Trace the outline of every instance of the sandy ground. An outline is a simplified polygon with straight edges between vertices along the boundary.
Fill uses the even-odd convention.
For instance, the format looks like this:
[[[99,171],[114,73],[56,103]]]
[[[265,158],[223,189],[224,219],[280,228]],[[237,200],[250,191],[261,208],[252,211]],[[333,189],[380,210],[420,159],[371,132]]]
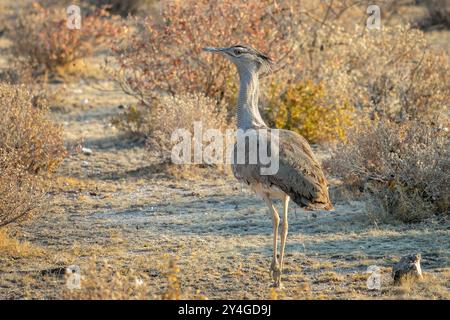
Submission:
[[[176,274],[183,298],[234,299],[280,298],[285,299],[326,298],[339,299],[406,298],[449,299],[450,260],[449,222],[431,222],[414,225],[373,225],[364,214],[365,203],[339,196],[337,181],[331,180],[336,212],[306,212],[292,204],[289,216],[289,231],[283,277],[284,289],[273,291],[268,271],[272,254],[272,230],[271,219],[263,202],[230,176],[221,172],[204,171],[202,175],[180,178],[164,172],[138,139],[125,136],[111,125],[111,117],[122,111],[117,106],[131,104],[133,99],[114,89],[110,81],[103,81],[53,84],[51,89],[61,90],[63,107],[52,112],[52,118],[64,127],[66,144],[70,149],[77,144],[93,149],[92,155],[71,151],[54,177],[54,186],[43,214],[7,231],[28,249],[0,256],[0,299],[56,299],[67,296],[65,279],[55,274],[44,275],[42,271],[73,264],[80,265],[82,275],[90,263],[107,260],[114,271],[125,272],[132,270],[148,275],[145,285],[151,298],[160,298],[168,289],[167,267],[174,260],[179,268]],[[390,276],[391,264],[404,254],[421,252],[425,280],[411,287],[394,288]],[[367,268],[372,265],[381,266],[382,290],[368,290],[366,283],[368,277]],[[328,151],[321,148],[318,152],[321,159],[328,157]],[[0,67],[6,67],[6,58],[1,56]],[[3,40],[2,47],[9,45]]]
[[[70,264],[83,265],[92,259],[107,259],[116,270],[134,269],[151,275],[148,285],[155,298],[166,291],[167,283],[164,272],[169,260],[175,259],[180,269],[178,276],[182,285],[182,291],[189,298],[196,292],[208,298],[269,298],[271,291],[268,269],[272,252],[271,220],[263,202],[230,176],[208,172],[204,178],[188,179],[175,178],[161,171],[140,142],[123,135],[110,124],[111,117],[119,112],[118,105],[129,103],[130,98],[117,92],[101,91],[86,84],[78,83],[65,86],[66,99],[86,106],[71,109],[69,112],[54,112],[52,116],[64,126],[67,144],[71,146],[78,143],[93,150],[93,155],[74,153],[67,157],[57,173],[56,182],[47,211],[16,230],[16,237],[35,246],[40,252],[29,256],[3,257],[0,266],[0,298],[59,298],[65,286],[63,279],[41,275],[40,271]],[[424,270],[433,279],[433,285],[418,292],[402,293],[427,298],[441,298],[448,294],[448,281],[449,235],[448,224],[386,225],[376,227],[364,217],[364,203],[353,201],[335,201],[336,212],[305,212],[293,205],[289,217],[290,228],[286,250],[286,264],[284,274],[284,289],[278,292],[280,298],[360,298],[397,296],[398,292],[393,292],[389,275],[391,263],[402,255],[414,252],[422,252]],[[382,290],[373,292],[366,288],[367,268],[371,265],[381,266],[384,279]],[[326,156],[326,151],[321,151],[321,157]],[[101,87],[109,86],[106,81]]]

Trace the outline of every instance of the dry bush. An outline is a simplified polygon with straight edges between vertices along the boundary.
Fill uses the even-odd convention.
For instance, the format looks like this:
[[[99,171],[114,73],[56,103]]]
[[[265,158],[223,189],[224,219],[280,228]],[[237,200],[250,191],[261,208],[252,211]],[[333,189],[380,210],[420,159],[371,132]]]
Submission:
[[[302,27],[299,31],[300,42],[297,69],[297,79],[309,79],[324,86],[325,98],[333,104],[341,105],[347,101],[357,109],[356,118],[367,126],[360,125],[350,131],[347,143],[342,143],[328,164],[334,174],[342,178],[345,184],[359,187],[372,199],[369,209],[378,220],[382,217],[395,218],[407,222],[417,221],[448,209],[448,200],[444,191],[447,168],[445,153],[448,143],[443,130],[433,123],[436,114],[445,113],[450,94],[449,79],[449,58],[445,53],[434,51],[426,41],[424,33],[406,26],[387,25],[383,22],[381,30],[369,30],[365,28],[366,15],[347,7],[344,13],[335,15],[340,10],[333,7],[331,19],[321,19],[324,10],[307,7],[313,3],[306,2],[306,9],[310,12],[302,21]],[[313,20],[325,21],[319,29]],[[370,124],[369,118],[375,122],[381,120],[381,125]],[[337,1],[334,5],[339,6],[342,2]],[[362,23],[353,23],[360,18]],[[288,83],[285,79],[278,83]]]
[[[34,175],[29,173],[23,168],[16,164],[20,159],[17,153],[8,152],[0,146],[0,228],[14,222],[20,221],[30,216],[38,210],[43,196],[43,190],[41,180]]]
[[[233,3],[229,1],[204,1],[167,3],[163,7],[160,19],[145,20],[135,19],[133,26],[135,33],[114,47],[115,57],[120,69],[114,78],[119,79],[124,91],[137,97],[144,106],[152,107],[152,101],[162,93],[173,94],[185,92],[200,92],[219,101],[225,101],[233,114],[237,88],[234,67],[221,56],[203,54],[200,49],[205,46],[228,45],[239,42],[251,45],[269,54],[278,62],[271,82],[262,81],[262,93],[270,92],[270,88],[275,86],[279,92],[290,92],[295,84],[307,79],[323,87],[322,98],[329,108],[321,108],[316,117],[311,117],[311,126],[321,128],[327,111],[333,106],[359,110],[357,117],[375,116],[400,121],[428,116],[430,109],[445,109],[450,90],[448,86],[450,70],[447,55],[431,50],[422,32],[408,27],[391,26],[387,23],[383,25],[382,30],[368,30],[366,26],[368,1],[303,1],[286,1],[281,4],[271,1]],[[273,119],[280,118],[276,111],[284,108],[282,98],[275,102],[270,95],[261,98],[262,106],[274,112],[266,114],[269,121],[283,127],[290,125]],[[345,122],[340,120],[333,124],[335,118],[331,116],[328,133],[312,139],[329,140],[344,134],[339,126]],[[396,12],[396,2],[387,0],[379,3],[382,8]],[[390,14],[384,10],[383,23]]]
[[[444,109],[446,105],[450,90],[447,84],[449,80],[449,65],[448,57],[443,53],[434,52],[429,46],[422,32],[406,27],[395,27],[383,26],[382,30],[368,30],[363,27],[343,28],[338,23],[330,23],[331,30],[327,28],[323,28],[317,31],[316,36],[306,27],[301,30],[301,37],[307,40],[299,55],[299,65],[297,77],[301,79],[310,79],[314,81],[321,81],[326,89],[327,99],[343,103],[347,100],[354,106],[369,115],[398,120],[406,120],[410,118],[418,118],[426,116],[431,109]],[[307,44],[315,42],[314,46]]]
[[[268,0],[262,1],[249,1],[189,0],[185,1],[167,2],[162,5],[160,19],[135,19],[133,25],[134,33],[115,46],[115,59],[120,66],[120,70],[116,76],[120,81],[125,92],[135,96],[146,106],[152,106],[152,100],[163,92],[171,95],[188,92],[200,92],[219,101],[232,97],[233,101],[236,89],[228,84],[235,82],[233,67],[224,59],[216,55],[209,55],[202,52],[202,47],[230,45],[242,42],[249,44],[261,50],[276,54],[276,58],[283,58],[291,51],[293,44],[291,35],[294,31],[294,26],[297,20],[292,18],[296,11],[297,1],[287,1],[280,5]]]
[[[42,181],[42,175],[54,170],[63,159],[65,152],[63,144],[61,127],[55,125],[46,118],[46,110],[33,106],[33,95],[22,86],[16,86],[0,83],[0,124],[0,227],[28,216],[38,209],[45,190]]]
[[[345,1],[326,2],[322,1],[304,1],[298,13],[299,26],[291,36],[296,44],[293,54],[296,59],[289,60],[286,68],[275,74],[273,82],[285,92],[291,84],[307,79],[324,86],[324,97],[330,104],[343,105],[348,101],[351,105],[369,115],[398,120],[427,116],[429,109],[444,109],[450,94],[449,79],[449,58],[443,53],[432,50],[426,40],[424,33],[408,26],[390,25],[386,20],[387,10],[396,4],[391,1],[378,2],[383,11],[382,30],[370,30],[366,28],[367,15],[366,10],[369,2]],[[269,56],[274,50],[268,50]]]
[[[449,166],[448,153],[449,149],[448,124],[444,121],[440,124],[433,124],[414,121],[397,124],[386,120],[378,123],[356,128],[348,134],[348,143],[340,145],[325,166],[349,186],[353,186],[365,192],[372,200],[368,211],[378,220],[385,218],[392,218],[405,222],[416,222],[437,214],[447,214],[449,209],[448,186],[450,182],[448,176]]]
[[[116,25],[117,20],[113,18],[102,8],[87,16],[83,16],[81,22],[81,29],[68,29],[67,24],[67,18],[66,7],[54,6],[44,7],[35,1],[32,6],[20,12],[14,21],[9,34],[13,42],[13,61],[20,66],[31,69],[33,76],[57,72],[57,69],[69,65],[79,59],[91,56],[93,52],[106,48],[112,37],[116,37],[123,30]]]
[[[62,136],[62,130],[61,126],[55,125],[48,119],[43,104],[40,109],[33,105],[36,101],[35,97],[23,86],[19,86],[4,84],[0,84],[0,113],[3,115],[0,118],[0,147],[7,152],[11,152],[11,156],[15,157],[14,161],[17,165],[22,167],[27,171],[33,174],[39,173],[43,171],[51,172],[57,167],[62,160],[65,153]]]
[[[269,123],[278,128],[286,129],[295,131],[301,134],[310,142],[322,142],[334,139],[344,140],[345,136],[345,132],[353,123],[354,109],[347,101],[338,106],[333,102],[326,99],[323,85],[319,84],[315,84],[311,81],[299,81],[301,82],[289,84],[283,92],[275,83],[270,92],[268,106],[266,112]]]
[[[164,163],[171,160],[171,150],[175,143],[171,141],[172,133],[178,129],[186,129],[194,138],[194,122],[201,122],[203,132],[208,129],[218,129],[223,133],[227,126],[227,111],[225,106],[221,105],[218,106],[215,101],[202,95],[203,94],[182,94],[173,96],[168,95],[159,97],[158,100],[153,100],[153,105],[151,108],[133,107],[129,109],[113,123],[123,130],[136,133],[140,133],[146,137],[150,151],[156,153]]]
[[[291,86],[307,78],[323,86],[323,98],[329,106],[346,106],[349,102],[351,109],[357,109],[356,118],[364,120],[367,116],[391,119],[398,121],[428,117],[433,111],[441,111],[446,108],[447,99],[450,94],[450,87],[446,84],[449,80],[449,60],[445,54],[431,50],[423,32],[404,26],[389,25],[386,18],[391,14],[388,10],[395,12],[396,2],[384,1],[379,4],[383,10],[382,30],[370,30],[365,27],[367,17],[366,10],[368,3],[338,1],[326,4],[322,2],[306,1],[303,8],[301,23],[298,34],[297,58],[295,64],[291,65],[288,73],[284,72],[275,75],[274,83],[281,88],[281,92],[288,92]],[[323,123],[318,122],[313,124],[316,128],[325,127]],[[326,112],[321,112],[321,117],[326,118]],[[328,134],[327,140],[334,137]]]
[[[161,19],[146,20],[138,19],[134,20],[134,34],[115,46],[114,50],[120,69],[116,76],[125,92],[139,98],[140,104],[152,109],[155,100],[163,93],[171,95],[187,92],[200,92],[220,102],[226,101],[229,112],[233,115],[237,89],[234,66],[218,55],[208,55],[201,52],[204,46],[220,46],[238,43],[249,44],[270,54],[278,63],[277,69],[282,70],[275,84],[280,90],[287,90],[280,83],[293,75],[292,69],[297,70],[299,66],[296,61],[300,53],[299,48],[300,37],[298,35],[299,25],[305,12],[298,1],[287,1],[280,3],[269,1],[250,1],[237,3],[232,1],[201,1],[172,2],[162,6]],[[147,121],[156,121],[151,118],[146,120],[142,118],[143,114],[133,109],[127,115],[132,131],[136,131],[133,127]],[[319,28],[320,20],[310,19],[311,27]],[[341,130],[333,126],[330,130],[334,133]],[[273,110],[283,107],[271,104]],[[269,119],[273,119],[277,115],[269,115]],[[322,11],[328,7],[322,4]],[[287,126],[277,121],[283,127]]]

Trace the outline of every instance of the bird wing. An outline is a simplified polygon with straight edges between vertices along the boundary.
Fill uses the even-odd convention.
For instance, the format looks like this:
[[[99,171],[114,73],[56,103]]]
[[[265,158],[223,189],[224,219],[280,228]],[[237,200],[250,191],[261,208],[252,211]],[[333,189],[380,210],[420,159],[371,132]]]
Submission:
[[[242,179],[248,183],[262,183],[268,187],[275,186],[290,196],[293,201],[302,207],[309,209],[324,209],[329,210],[333,208],[329,198],[327,181],[319,163],[315,157],[309,144],[302,136],[294,132],[286,130],[278,130],[279,134],[278,138],[276,142],[268,136],[270,143],[277,143],[279,148],[279,168],[276,174],[270,175],[262,175],[260,170],[262,166],[259,162],[253,165],[249,164],[237,164],[233,166],[233,171],[238,179]]]

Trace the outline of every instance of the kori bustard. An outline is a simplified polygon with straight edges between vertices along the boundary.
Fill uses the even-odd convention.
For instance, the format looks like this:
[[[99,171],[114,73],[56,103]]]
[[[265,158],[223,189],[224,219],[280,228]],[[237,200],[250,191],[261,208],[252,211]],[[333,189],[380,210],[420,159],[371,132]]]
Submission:
[[[310,210],[332,210],[333,208],[329,198],[327,182],[320,166],[314,155],[308,142],[300,135],[294,132],[286,130],[278,130],[278,139],[272,139],[268,143],[277,143],[278,147],[279,167],[276,173],[262,176],[259,162],[255,164],[233,162],[232,167],[235,177],[246,184],[264,200],[272,216],[273,226],[273,258],[270,269],[270,273],[276,287],[280,287],[285,245],[288,231],[288,204],[290,199],[300,206]],[[237,123],[238,129],[247,130],[251,129],[258,130],[263,129],[270,130],[263,120],[258,110],[259,84],[259,76],[264,73],[271,72],[272,60],[266,55],[248,46],[236,45],[230,47],[216,48],[208,47],[203,50],[210,52],[218,53],[227,58],[236,65],[240,80],[240,87],[237,102]],[[283,201],[283,217],[281,231],[281,239],[279,260],[277,253],[277,241],[280,218],[272,200],[278,198]],[[244,158],[248,161],[248,153]],[[250,152],[249,148],[244,151]]]

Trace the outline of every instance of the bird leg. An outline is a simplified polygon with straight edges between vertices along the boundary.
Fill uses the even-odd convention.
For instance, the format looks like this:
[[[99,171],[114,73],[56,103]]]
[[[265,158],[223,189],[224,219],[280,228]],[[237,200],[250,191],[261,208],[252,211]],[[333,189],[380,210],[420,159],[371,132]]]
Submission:
[[[281,237],[280,258],[280,263],[279,267],[280,273],[281,274],[283,266],[284,253],[286,240],[288,231],[288,206],[290,198],[290,197],[286,195],[283,199],[283,217],[281,233]]]
[[[273,244],[274,248],[273,253],[273,259],[271,264],[270,271],[271,276],[274,281],[274,286],[279,287],[281,283],[281,274],[277,257],[277,248],[278,228],[280,220],[278,213],[273,205],[271,200],[268,195],[264,195],[264,199],[272,215],[273,227]]]

